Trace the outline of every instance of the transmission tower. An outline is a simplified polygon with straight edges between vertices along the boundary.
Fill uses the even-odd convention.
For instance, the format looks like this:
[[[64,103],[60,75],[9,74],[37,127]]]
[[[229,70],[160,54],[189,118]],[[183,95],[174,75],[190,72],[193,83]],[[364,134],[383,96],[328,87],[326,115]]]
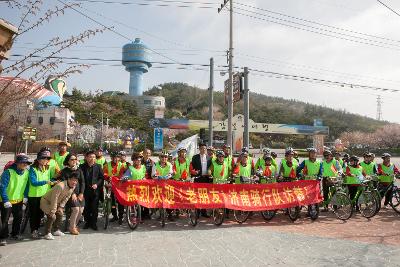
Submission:
[[[378,95],[377,100],[377,108],[376,119],[380,121],[382,120],[382,99],[380,95]]]

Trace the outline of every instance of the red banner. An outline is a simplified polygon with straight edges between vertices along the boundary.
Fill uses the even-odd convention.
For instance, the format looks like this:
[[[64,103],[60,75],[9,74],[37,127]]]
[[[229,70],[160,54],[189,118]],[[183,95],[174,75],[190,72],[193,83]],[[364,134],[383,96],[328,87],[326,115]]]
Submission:
[[[113,191],[118,201],[124,205],[132,205],[138,203],[143,206],[150,208],[191,209],[202,209],[225,208],[237,210],[256,211],[280,209],[297,206],[303,206],[321,202],[322,200],[318,181],[298,181],[286,183],[262,184],[215,184],[197,183],[179,182],[171,180],[166,181],[154,180],[126,181],[121,181],[117,177],[113,177],[112,182]]]

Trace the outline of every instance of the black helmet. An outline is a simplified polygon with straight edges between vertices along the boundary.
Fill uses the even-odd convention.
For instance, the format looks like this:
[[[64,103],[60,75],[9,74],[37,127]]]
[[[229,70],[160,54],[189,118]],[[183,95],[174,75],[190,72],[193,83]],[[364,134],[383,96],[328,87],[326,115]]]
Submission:
[[[217,158],[219,156],[225,156],[225,154],[223,150],[217,150],[216,153]]]
[[[248,147],[243,147],[241,150],[241,152],[244,152],[249,153],[249,151]]]
[[[333,155],[332,154],[332,152],[330,150],[326,150],[323,152],[323,156]]]
[[[316,149],[312,147],[313,148],[307,148],[307,150],[310,154],[312,152],[316,153],[318,151]]]
[[[47,151],[51,152],[51,149],[48,147],[41,147],[39,151],[40,152]]]
[[[277,153],[275,152],[271,152],[271,156],[273,157],[277,157]]]
[[[29,164],[29,165],[33,163],[30,161],[28,156],[24,154],[18,154],[16,157],[15,162],[16,164],[23,163]]]
[[[118,154],[120,156],[126,156],[127,155],[125,151],[121,150],[123,151],[119,151]]]
[[[119,152],[113,151],[114,152],[110,152],[110,157],[112,158],[119,157],[120,156]]]
[[[347,153],[346,153],[343,155],[343,159],[347,159],[351,156]]]
[[[350,161],[354,161],[358,162],[359,161],[359,157],[355,155],[352,155],[349,159]]]

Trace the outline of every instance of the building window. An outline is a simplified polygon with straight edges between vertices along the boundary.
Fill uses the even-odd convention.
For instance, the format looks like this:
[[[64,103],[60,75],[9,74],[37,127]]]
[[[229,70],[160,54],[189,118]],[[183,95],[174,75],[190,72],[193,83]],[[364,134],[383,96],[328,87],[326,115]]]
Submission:
[[[54,125],[55,121],[55,117],[50,117],[50,124],[53,125]]]
[[[152,103],[152,101],[150,100],[145,100],[142,102],[146,105],[151,105]]]
[[[43,121],[43,117],[39,117],[38,119],[38,123],[41,125],[42,125],[44,120]]]
[[[155,101],[155,105],[157,106],[161,106],[161,103],[163,102],[159,101]]]

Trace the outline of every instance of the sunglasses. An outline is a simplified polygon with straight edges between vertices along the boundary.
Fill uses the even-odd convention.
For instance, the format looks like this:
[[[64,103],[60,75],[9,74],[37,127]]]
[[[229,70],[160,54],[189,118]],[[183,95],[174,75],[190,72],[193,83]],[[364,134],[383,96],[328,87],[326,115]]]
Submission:
[[[70,158],[70,160],[79,160],[76,158]]]

